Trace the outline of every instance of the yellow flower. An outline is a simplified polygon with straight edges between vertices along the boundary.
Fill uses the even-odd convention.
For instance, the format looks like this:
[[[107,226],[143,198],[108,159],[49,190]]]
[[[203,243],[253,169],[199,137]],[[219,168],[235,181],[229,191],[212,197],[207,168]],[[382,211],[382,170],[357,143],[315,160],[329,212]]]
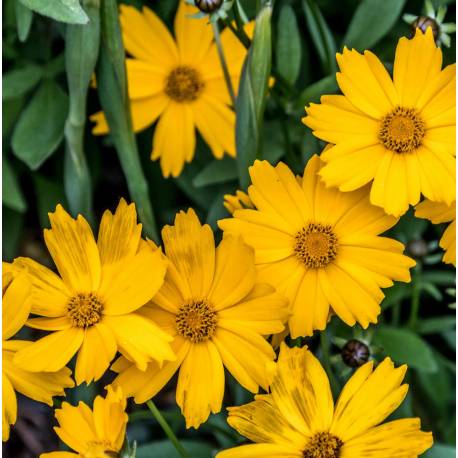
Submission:
[[[235,210],[246,208],[254,208],[253,204],[250,199],[248,195],[243,191],[237,190],[235,195],[228,194],[224,195],[224,206],[228,211],[229,213],[233,214]]]
[[[327,375],[319,362],[307,348],[289,348],[283,343],[269,394],[256,396],[254,402],[238,407],[229,408],[228,423],[241,434],[256,443],[233,448],[219,453],[216,458],[264,458],[268,457],[289,458],[377,458],[416,457],[433,445],[432,434],[420,431],[420,420],[416,418],[401,419],[381,424],[403,401],[408,391],[408,384],[401,385],[407,369],[405,365],[396,369],[388,357],[373,371],[373,362],[367,363],[358,369],[344,387],[335,406],[333,400]]]
[[[456,202],[454,202],[450,205],[425,200],[416,206],[415,215],[416,217],[430,220],[432,223],[436,224],[448,222],[451,222],[446,229],[439,243],[440,245],[445,251],[443,258],[443,262],[450,264],[456,265]]]
[[[199,10],[181,0],[175,19],[175,41],[160,19],[146,6],[141,12],[131,6],[121,5],[121,19],[125,48],[132,57],[126,59],[129,93],[134,131],[141,131],[159,119],[154,135],[151,160],[159,159],[164,177],[180,175],[185,162],[192,161],[195,151],[195,129],[196,127],[216,158],[221,159],[225,153],[235,157],[235,113],[228,107],[231,103],[208,17],[198,19],[189,17]],[[238,88],[238,83],[246,50],[227,28],[220,35],[234,89]],[[93,131],[94,134],[107,134],[108,128],[103,112],[98,112],[90,118],[97,123]],[[247,27],[252,31],[253,25]]]
[[[120,358],[111,368],[120,373],[114,382],[114,386],[121,386],[126,396],[135,396],[136,403],[143,403],[156,394],[179,369],[176,399],[186,419],[187,427],[197,427],[208,418],[210,412],[220,412],[224,390],[224,365],[243,387],[256,393],[259,386],[267,387],[264,369],[267,362],[273,361],[275,353],[263,336],[282,331],[288,312],[287,301],[270,286],[257,282],[253,250],[238,237],[225,237],[216,249],[213,234],[209,225],[201,225],[193,209],[177,214],[174,226],[164,226],[162,235],[169,263],[164,285],[152,302],[141,310],[144,316],[150,317],[160,323],[161,327],[175,337],[172,346],[177,355],[177,361],[164,363],[162,367],[155,363],[150,363],[145,371],[141,371],[125,358]]]
[[[60,426],[54,428],[60,439],[76,452],[53,452],[41,454],[39,458],[108,458],[117,457],[124,443],[126,427],[129,416],[125,413],[126,401],[120,389],[115,390],[108,385],[106,398],[98,395],[94,401],[92,411],[86,404],[81,401],[77,407],[64,402],[61,409],[55,410],[55,416]]]
[[[341,191],[353,191],[371,182],[370,200],[372,204],[382,207],[388,213],[399,217],[406,212],[410,204],[414,205],[418,203],[422,194],[432,201],[440,201],[450,205],[455,198],[455,65],[449,65],[441,71],[442,57],[441,49],[436,47],[430,27],[424,35],[418,28],[414,39],[401,38],[397,46],[392,80],[380,60],[370,51],[365,51],[363,55],[354,50],[344,49],[343,54],[336,54],[341,73],[337,73],[337,81],[344,95],[323,96],[320,104],[311,104],[303,121],[317,137],[335,145],[320,156],[326,163],[320,174],[327,186],[338,186]]]
[[[349,193],[343,193],[334,188],[326,188],[318,176],[323,163],[316,155],[308,161],[301,183],[284,163],[280,163],[275,167],[264,161],[257,161],[250,169],[252,184],[247,191],[257,210],[245,209],[235,211],[233,218],[219,221],[219,227],[229,234],[240,234],[248,244],[254,248],[261,281],[271,284],[289,299],[292,306],[292,315],[289,320],[289,326],[292,337],[311,335],[315,329],[325,330],[330,308],[346,323],[351,326],[358,322],[365,328],[371,323],[375,323],[380,312],[380,303],[384,296],[381,289],[393,285],[393,280],[410,281],[409,269],[416,263],[402,254],[404,247],[401,243],[378,235],[395,225],[398,220],[370,204],[366,188]]]
[[[68,368],[64,368],[54,373],[33,373],[16,367],[12,361],[16,352],[31,345],[31,342],[20,340],[8,340],[16,334],[25,323],[30,312],[31,303],[30,299],[31,289],[31,283],[26,273],[22,272],[14,274],[10,264],[3,263],[2,278],[2,397],[2,441],[9,440],[10,426],[15,424],[17,416],[17,401],[15,391],[37,401],[46,403],[52,407],[52,397],[58,395],[64,395],[64,388],[72,387],[74,383],[70,377],[71,372]]]
[[[54,331],[16,354],[14,361],[23,368],[32,371],[55,371],[65,366],[77,352],[75,377],[78,384],[100,379],[118,350],[143,369],[152,358],[161,362],[165,359],[171,360],[175,358],[168,342],[173,339],[153,322],[138,314],[137,310],[152,298],[162,285],[165,276],[166,264],[159,250],[153,251],[145,242],[141,242],[141,225],[137,223],[137,218],[134,204],[128,205],[122,199],[114,215],[107,210],[103,215],[96,243],[90,226],[81,215],[75,220],[58,204],[55,213],[49,214],[51,228],[44,231],[45,242],[59,272],[60,277],[47,268],[28,258],[17,258],[13,265],[29,272],[33,283],[32,313],[43,317],[30,319],[26,325],[39,329]]]

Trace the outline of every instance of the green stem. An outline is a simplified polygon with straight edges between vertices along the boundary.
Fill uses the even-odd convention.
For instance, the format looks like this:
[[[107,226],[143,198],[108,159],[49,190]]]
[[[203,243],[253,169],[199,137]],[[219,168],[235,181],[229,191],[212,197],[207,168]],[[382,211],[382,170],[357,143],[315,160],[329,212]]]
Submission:
[[[190,458],[190,457],[175,435],[167,422],[152,400],[148,400],[146,404],[155,418],[158,422],[169,439],[172,443],[179,454],[183,458]]]
[[[248,49],[250,45],[251,41],[249,37],[247,35],[244,29],[244,21],[242,17],[241,7],[239,4],[238,0],[237,0],[234,5],[234,15],[237,27],[238,36],[244,46]]]
[[[218,25],[216,21],[211,21],[216,45],[224,76],[227,88],[231,99],[232,105],[235,108],[236,99],[229,71],[226,60],[224,55],[224,51],[222,46],[220,34]]]
[[[411,304],[410,315],[408,325],[411,329],[415,329],[417,325],[420,305],[420,279],[421,275],[422,267],[419,260],[413,271],[412,280],[412,289]]]
[[[322,352],[323,364],[328,375],[331,387],[332,392],[335,399],[338,396],[340,389],[339,385],[332,370],[330,359],[330,346],[326,331],[322,331],[320,334],[320,338],[321,348]]]

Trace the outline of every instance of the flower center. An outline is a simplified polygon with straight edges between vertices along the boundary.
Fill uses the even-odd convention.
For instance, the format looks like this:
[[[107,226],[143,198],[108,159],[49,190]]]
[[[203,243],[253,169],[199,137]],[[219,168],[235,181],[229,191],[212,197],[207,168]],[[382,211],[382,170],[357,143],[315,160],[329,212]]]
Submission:
[[[79,293],[71,298],[67,305],[67,315],[70,319],[73,326],[86,328],[99,322],[101,318],[104,306],[102,301],[96,294],[91,292],[92,293]]]
[[[320,268],[325,266],[331,262],[336,258],[338,242],[336,237],[330,225],[325,225],[318,223],[311,223],[306,227],[302,228],[295,236],[295,243],[294,250],[297,258],[309,268]]]
[[[338,458],[340,455],[340,449],[343,445],[343,442],[337,437],[327,432],[319,432],[314,435],[309,441],[303,453],[303,458]]]
[[[180,309],[176,317],[176,322],[178,333],[182,336],[190,340],[194,343],[198,343],[207,340],[212,337],[216,329],[217,321],[217,314],[213,307],[204,300],[196,300],[183,305]]]
[[[186,66],[179,66],[171,71],[166,80],[165,92],[169,97],[177,102],[183,103],[184,102],[190,102],[196,100],[200,94],[204,86],[204,84],[198,72],[193,68]]]
[[[109,441],[103,440],[105,441],[92,441],[87,444],[87,448],[86,452],[81,456],[84,458],[119,458],[119,453],[113,449],[112,445]]]
[[[417,111],[413,108],[406,108],[398,106],[390,113],[382,119],[381,126],[378,137],[381,143],[389,150],[398,153],[408,153],[413,151],[419,147],[425,134],[425,130],[424,123]]]

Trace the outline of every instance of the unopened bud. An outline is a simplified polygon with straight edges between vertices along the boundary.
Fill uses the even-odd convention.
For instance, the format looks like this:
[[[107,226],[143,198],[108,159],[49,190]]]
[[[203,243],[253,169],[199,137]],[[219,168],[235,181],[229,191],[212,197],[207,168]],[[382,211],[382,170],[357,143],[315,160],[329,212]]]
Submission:
[[[355,368],[361,366],[369,360],[370,352],[368,346],[359,340],[354,339],[348,341],[344,346],[341,351],[341,356],[344,363],[348,366]]]

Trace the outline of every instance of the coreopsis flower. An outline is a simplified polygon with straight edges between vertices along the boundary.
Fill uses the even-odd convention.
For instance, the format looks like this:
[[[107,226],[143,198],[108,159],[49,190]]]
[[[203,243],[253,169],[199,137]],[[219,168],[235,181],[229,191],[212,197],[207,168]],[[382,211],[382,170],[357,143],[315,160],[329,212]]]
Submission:
[[[125,411],[126,401],[120,389],[114,390],[111,386],[107,386],[107,397],[97,396],[94,401],[92,411],[85,403],[81,402],[76,406],[72,406],[65,401],[60,409],[55,410],[55,416],[60,426],[54,428],[59,438],[75,452],[68,452],[60,451],[41,454],[39,458],[107,458],[118,457],[124,442],[128,416]]]
[[[60,276],[29,258],[19,258],[14,261],[14,266],[27,271],[32,279],[33,291],[31,312],[42,317],[28,319],[27,326],[53,332],[18,352],[13,360],[23,368],[35,372],[44,371],[51,372],[62,369],[77,352],[75,377],[78,384],[99,379],[104,373],[118,350],[144,370],[150,360],[174,360],[175,356],[169,344],[172,338],[158,327],[154,322],[137,313],[138,309],[150,300],[160,288],[164,280],[166,265],[159,250],[153,251],[146,242],[141,242],[141,226],[138,222],[134,204],[128,205],[122,198],[114,215],[107,209],[102,218],[96,243],[88,222],[80,215],[74,220],[59,204],[54,213],[49,214],[51,229],[44,229],[45,243],[55,263]]]
[[[185,163],[193,159],[195,151],[195,129],[196,127],[216,158],[222,158],[225,152],[231,156],[235,156],[235,114],[229,106],[231,103],[213,36],[212,28],[207,17],[200,18],[192,17],[199,9],[181,0],[176,14],[174,28],[174,39],[162,21],[147,6],[140,11],[132,6],[121,5],[120,17],[125,48],[132,57],[126,59],[128,86],[134,131],[138,132],[151,125],[159,118],[154,134],[151,160],[159,159],[164,177],[179,176]],[[233,87],[237,88],[246,50],[228,29],[220,35]],[[91,117],[96,123],[93,134],[106,134],[109,130],[103,113],[99,112]]]
[[[197,427],[208,418],[210,412],[220,412],[225,385],[224,366],[247,389],[255,393],[259,387],[268,388],[264,370],[266,363],[273,361],[276,354],[263,336],[282,331],[288,314],[287,301],[268,285],[258,282],[255,267],[253,250],[238,237],[226,237],[216,249],[212,231],[209,225],[202,225],[191,208],[187,213],[181,212],[176,216],[174,226],[165,226],[161,232],[169,264],[164,285],[151,303],[143,308],[140,313],[159,322],[162,328],[175,337],[172,345],[178,360],[165,363],[161,366],[154,362],[149,364],[145,371],[140,370],[126,358],[121,358],[111,368],[120,373],[114,381],[114,386],[120,386],[127,396],[134,396],[137,403],[143,403],[156,394],[178,370],[179,371],[176,400],[186,419],[187,427]]]
[[[218,224],[225,234],[239,234],[254,249],[260,280],[271,284],[289,299],[292,307],[292,314],[289,320],[289,326],[292,337],[311,335],[315,329],[324,330],[327,324],[330,308],[347,324],[352,326],[357,322],[365,328],[371,323],[376,323],[380,310],[380,303],[384,296],[381,289],[391,286],[394,280],[409,282],[410,278],[409,268],[415,265],[414,261],[402,254],[404,247],[402,243],[379,235],[396,224],[397,219],[384,213],[381,209],[370,204],[367,189],[344,193],[334,188],[327,188],[318,177],[324,163],[316,155],[307,162],[302,180],[296,178],[288,166],[280,162],[275,168],[266,161],[256,161],[250,170],[252,184],[248,189],[248,194],[256,209],[235,210],[233,218],[220,220]]]
[[[53,406],[52,396],[65,395],[64,388],[72,387],[74,383],[70,376],[72,372],[67,368],[63,368],[53,373],[34,373],[20,368],[13,364],[13,359],[16,352],[30,346],[32,342],[11,339],[24,325],[29,315],[31,306],[30,296],[32,289],[30,280],[25,272],[14,274],[10,264],[3,263],[2,270],[2,396],[2,441],[8,441],[10,432],[10,426],[15,424],[17,416],[17,404],[16,391],[32,399]]]
[[[450,222],[443,234],[439,244],[445,251],[443,258],[443,262],[450,264],[456,265],[456,202],[453,202],[450,206],[443,203],[434,202],[427,200],[425,200],[417,205],[415,211],[415,215],[416,217],[430,220],[433,224],[437,224]]]
[[[247,193],[243,192],[244,191],[237,190],[235,195],[228,194],[224,195],[224,206],[229,213],[233,214],[235,210],[246,208],[254,208],[254,207]]]
[[[344,387],[335,405],[326,373],[320,363],[306,347],[290,349],[284,343],[274,372],[269,394],[255,396],[255,402],[229,409],[228,423],[242,435],[255,443],[237,447],[217,453],[217,458],[263,458],[267,457],[296,458],[342,458],[371,457],[375,458],[416,457],[433,445],[432,433],[421,431],[419,418],[400,419],[381,424],[403,401],[408,391],[408,384],[402,384],[407,366],[396,368],[388,357],[374,369],[373,362],[368,362],[358,369]]]
[[[337,75],[337,81],[344,95],[323,96],[320,104],[312,104],[306,109],[307,115],[303,121],[317,137],[335,145],[320,155],[326,164],[320,173],[327,186],[337,186],[342,191],[353,191],[370,183],[370,202],[381,207],[388,213],[397,216],[404,214],[410,206],[419,203],[421,193],[431,201],[443,202],[450,205],[455,199],[455,64],[447,66],[441,71],[442,53],[435,43],[430,27],[424,34],[418,29],[413,39],[401,38],[397,46],[392,79],[379,59],[368,50],[363,54],[345,48],[342,54],[337,54],[337,60],[341,71]]]

